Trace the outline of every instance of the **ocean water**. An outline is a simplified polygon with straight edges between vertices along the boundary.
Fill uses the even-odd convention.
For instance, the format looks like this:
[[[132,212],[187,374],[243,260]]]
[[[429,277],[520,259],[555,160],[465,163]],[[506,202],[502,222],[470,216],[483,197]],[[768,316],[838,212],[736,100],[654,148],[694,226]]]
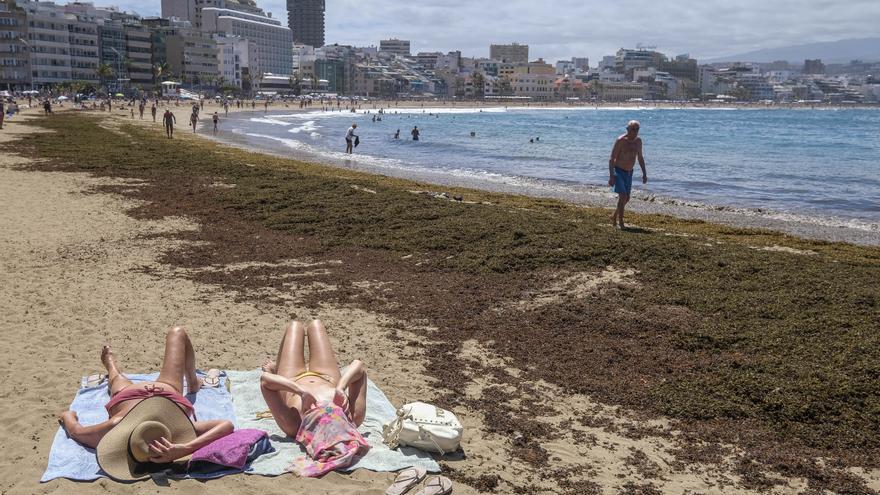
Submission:
[[[353,122],[359,124],[360,145],[351,161],[366,169],[426,172],[454,177],[470,177],[491,182],[525,184],[529,181],[607,192],[608,160],[614,139],[623,133],[627,120],[639,119],[650,183],[642,185],[637,165],[633,194],[637,198],[749,210],[806,218],[834,219],[849,227],[876,230],[880,224],[880,110],[863,109],[779,110],[727,109],[502,109],[388,109],[380,122],[371,121],[374,114],[337,112],[242,114],[225,121],[224,128],[249,145],[293,156],[300,155],[331,161],[350,160],[344,153],[344,133]],[[413,143],[409,132],[418,125],[422,140]],[[400,128],[400,140],[391,138]]]

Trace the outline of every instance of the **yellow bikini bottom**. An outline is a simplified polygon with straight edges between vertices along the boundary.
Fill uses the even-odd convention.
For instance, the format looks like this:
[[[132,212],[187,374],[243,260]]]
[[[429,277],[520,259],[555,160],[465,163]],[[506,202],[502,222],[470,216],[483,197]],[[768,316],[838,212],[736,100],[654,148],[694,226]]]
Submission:
[[[332,382],[329,376],[322,374],[314,372],[307,371],[295,376],[293,380],[295,382],[308,377],[315,377],[320,378],[332,384]]]

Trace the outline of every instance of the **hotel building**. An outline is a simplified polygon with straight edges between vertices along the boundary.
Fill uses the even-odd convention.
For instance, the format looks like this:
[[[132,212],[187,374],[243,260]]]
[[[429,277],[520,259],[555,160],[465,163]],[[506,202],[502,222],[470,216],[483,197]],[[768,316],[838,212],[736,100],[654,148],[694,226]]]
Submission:
[[[326,9],[325,0],[287,0],[288,20],[288,25],[293,34],[294,43],[307,45],[316,48],[324,47],[325,41],[325,13]]]
[[[30,68],[27,42],[28,34],[26,13],[23,9],[8,2],[1,2],[0,7],[0,89],[17,90],[29,89],[30,83]]]

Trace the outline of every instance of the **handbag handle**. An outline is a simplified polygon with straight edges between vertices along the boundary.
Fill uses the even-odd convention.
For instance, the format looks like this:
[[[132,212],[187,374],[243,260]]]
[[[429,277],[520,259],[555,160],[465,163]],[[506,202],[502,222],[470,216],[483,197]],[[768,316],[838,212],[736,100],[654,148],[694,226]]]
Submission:
[[[407,420],[413,420],[413,416],[402,408],[397,411],[397,417],[390,423],[383,426],[383,442],[391,449],[395,449],[399,447],[399,437],[403,427],[403,421]],[[422,440],[426,438],[432,442],[442,457],[446,454],[445,450],[440,447],[429,431],[425,430],[421,424],[416,422],[419,432],[419,436]]]

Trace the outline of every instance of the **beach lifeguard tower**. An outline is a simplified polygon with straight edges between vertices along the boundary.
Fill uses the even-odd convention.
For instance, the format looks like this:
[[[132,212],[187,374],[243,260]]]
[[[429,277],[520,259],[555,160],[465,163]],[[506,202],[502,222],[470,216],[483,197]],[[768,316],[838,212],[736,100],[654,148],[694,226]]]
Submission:
[[[172,81],[165,81],[161,83],[162,89],[162,97],[179,97],[181,83],[176,82]]]

